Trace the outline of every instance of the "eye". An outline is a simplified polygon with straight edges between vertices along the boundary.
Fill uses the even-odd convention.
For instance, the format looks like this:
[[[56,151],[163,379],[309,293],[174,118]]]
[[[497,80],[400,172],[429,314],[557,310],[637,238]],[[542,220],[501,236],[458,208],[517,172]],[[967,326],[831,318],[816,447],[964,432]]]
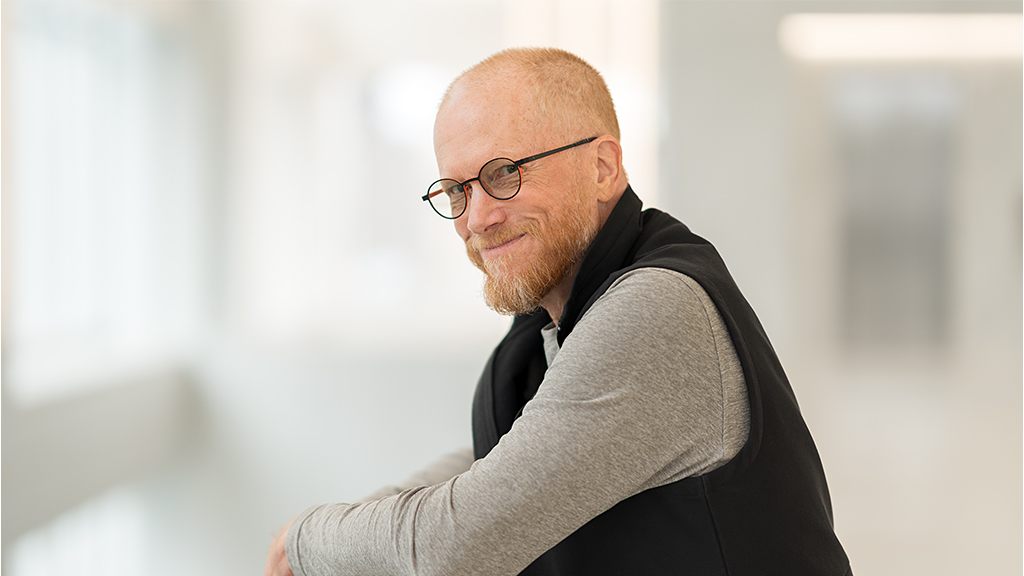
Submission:
[[[506,161],[501,163],[493,162],[486,174],[486,179],[489,184],[499,188],[510,184],[514,186],[517,182],[518,176],[518,168],[510,162]]]
[[[457,191],[448,192],[449,201],[451,206],[452,214],[458,214],[462,212],[466,203],[466,195]]]

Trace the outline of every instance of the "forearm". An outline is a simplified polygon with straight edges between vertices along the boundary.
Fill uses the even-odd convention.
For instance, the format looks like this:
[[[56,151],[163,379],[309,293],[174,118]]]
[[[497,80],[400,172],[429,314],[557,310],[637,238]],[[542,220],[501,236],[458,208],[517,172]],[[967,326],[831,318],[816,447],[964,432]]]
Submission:
[[[288,557],[296,576],[403,574],[441,574],[452,576],[475,574],[517,574],[535,558],[618,499],[605,484],[604,497],[597,497],[591,487],[574,489],[558,479],[543,465],[531,464],[515,441],[498,448],[486,460],[478,461],[470,471],[443,484],[406,490],[398,495],[367,503],[325,505],[305,511],[294,523],[288,537]],[[579,469],[583,462],[565,461],[567,469]],[[571,475],[568,470],[553,473],[562,478]],[[533,434],[522,434],[522,441]]]

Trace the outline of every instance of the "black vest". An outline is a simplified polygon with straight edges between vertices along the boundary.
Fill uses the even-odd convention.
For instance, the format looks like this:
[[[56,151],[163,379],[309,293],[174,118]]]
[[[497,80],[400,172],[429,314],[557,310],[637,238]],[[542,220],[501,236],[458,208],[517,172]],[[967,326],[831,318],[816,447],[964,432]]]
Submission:
[[[639,267],[658,267],[677,271],[693,278],[704,288],[722,315],[741,363],[750,401],[750,435],[740,453],[724,466],[702,476],[688,478],[634,495],[605,511],[535,560],[521,575],[785,575],[843,575],[849,573],[849,562],[833,530],[830,498],[820,460],[789,383],[769,341],[753,311],[739,291],[714,247],[669,215],[653,209],[642,211],[640,199],[628,187],[584,258],[559,323],[559,344],[571,333],[576,322],[619,276]],[[483,458],[497,443],[541,384],[546,368],[540,329],[550,320],[544,311],[518,317],[487,363],[476,390],[473,409],[475,458]]]

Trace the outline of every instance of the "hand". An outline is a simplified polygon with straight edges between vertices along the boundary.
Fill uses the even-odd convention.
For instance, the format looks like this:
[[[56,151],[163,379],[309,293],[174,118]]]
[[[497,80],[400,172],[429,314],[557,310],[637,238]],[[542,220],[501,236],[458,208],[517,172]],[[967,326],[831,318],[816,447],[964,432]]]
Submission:
[[[287,534],[290,527],[294,520],[293,518],[281,530],[271,543],[264,574],[264,576],[294,576],[293,572],[290,567],[286,553],[286,544]]]

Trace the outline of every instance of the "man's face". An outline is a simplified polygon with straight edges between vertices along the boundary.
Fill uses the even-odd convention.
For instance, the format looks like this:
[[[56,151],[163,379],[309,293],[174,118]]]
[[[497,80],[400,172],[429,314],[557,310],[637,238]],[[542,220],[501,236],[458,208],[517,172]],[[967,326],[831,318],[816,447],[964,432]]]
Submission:
[[[570,283],[579,261],[598,230],[598,205],[593,184],[587,181],[580,159],[582,155],[570,150],[524,165],[520,192],[511,200],[495,200],[474,182],[466,212],[454,221],[456,229],[466,244],[468,256],[486,275],[484,294],[489,306],[499,312],[509,314],[525,313],[536,309],[552,290]],[[441,176],[464,181],[476,177],[481,166],[496,157],[519,159],[567,144],[551,134],[538,130],[527,99],[507,89],[462,89],[454,92],[438,116],[435,128],[435,150]]]

